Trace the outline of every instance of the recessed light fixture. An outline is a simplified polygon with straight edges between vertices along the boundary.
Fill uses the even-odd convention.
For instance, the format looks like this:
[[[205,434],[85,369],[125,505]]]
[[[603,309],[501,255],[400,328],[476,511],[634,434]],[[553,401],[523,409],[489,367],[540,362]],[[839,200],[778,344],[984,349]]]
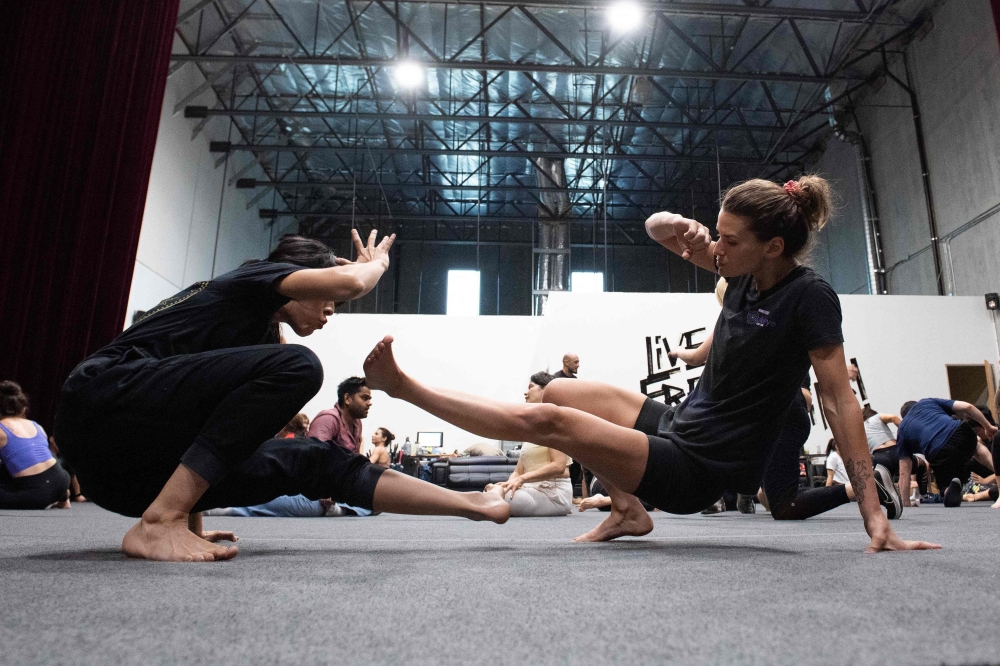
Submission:
[[[638,3],[631,0],[619,0],[608,7],[607,12],[608,23],[614,32],[621,33],[630,32],[640,27],[644,18],[644,12],[642,7]]]

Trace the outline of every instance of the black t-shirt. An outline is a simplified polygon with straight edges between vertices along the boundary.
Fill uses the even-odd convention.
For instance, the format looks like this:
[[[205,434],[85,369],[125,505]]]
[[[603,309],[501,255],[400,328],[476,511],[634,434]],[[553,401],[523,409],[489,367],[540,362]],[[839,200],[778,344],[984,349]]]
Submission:
[[[576,376],[574,375],[567,375],[562,369],[558,371],[553,375],[553,378],[576,378]]]
[[[284,277],[303,268],[293,264],[259,261],[239,268],[209,281],[197,283],[160,303],[108,345],[97,352],[92,358],[118,359],[127,354],[158,359],[213,350],[278,342],[270,338],[271,320],[277,310],[291,300],[277,292],[276,287]]]
[[[713,344],[702,375],[694,390],[676,410],[671,420],[662,422],[660,435],[671,440],[714,472],[728,476],[732,482],[731,489],[746,493],[756,491],[765,461],[783,425],[786,414],[810,367],[809,350],[843,342],[841,307],[836,293],[818,274],[806,267],[798,266],[772,288],[762,293],[757,292],[749,275],[730,280],[715,330]]]

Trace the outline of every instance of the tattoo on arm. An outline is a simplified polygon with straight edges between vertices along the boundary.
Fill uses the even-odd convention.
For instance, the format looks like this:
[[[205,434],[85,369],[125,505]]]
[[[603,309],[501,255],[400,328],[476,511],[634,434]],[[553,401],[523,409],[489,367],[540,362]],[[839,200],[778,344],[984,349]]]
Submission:
[[[857,500],[860,505],[865,500],[866,486],[868,480],[873,478],[871,465],[870,461],[864,460],[858,461],[845,461],[845,466]]]

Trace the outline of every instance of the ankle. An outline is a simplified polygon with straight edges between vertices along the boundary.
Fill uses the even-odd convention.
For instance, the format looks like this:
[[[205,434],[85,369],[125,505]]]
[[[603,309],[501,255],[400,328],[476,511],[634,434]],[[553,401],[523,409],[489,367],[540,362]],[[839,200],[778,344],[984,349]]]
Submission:
[[[141,519],[142,523],[149,525],[160,525],[176,523],[181,523],[187,527],[189,513],[178,510],[158,507],[154,504],[149,507],[142,515]]]

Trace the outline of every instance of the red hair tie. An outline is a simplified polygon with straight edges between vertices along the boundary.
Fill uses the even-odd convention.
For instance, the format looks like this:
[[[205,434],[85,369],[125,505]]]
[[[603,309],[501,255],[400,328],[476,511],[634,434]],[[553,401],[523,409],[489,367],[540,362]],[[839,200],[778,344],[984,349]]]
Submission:
[[[790,195],[794,195],[801,190],[798,181],[790,180],[785,183],[783,187],[784,191]]]

